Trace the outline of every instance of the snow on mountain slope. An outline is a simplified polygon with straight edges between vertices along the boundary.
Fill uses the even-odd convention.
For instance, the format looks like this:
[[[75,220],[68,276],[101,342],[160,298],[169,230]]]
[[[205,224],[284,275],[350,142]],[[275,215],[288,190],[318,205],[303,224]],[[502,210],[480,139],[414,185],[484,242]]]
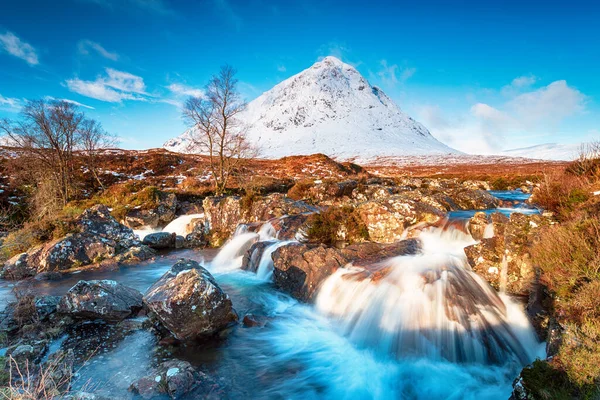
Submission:
[[[507,150],[504,151],[500,154],[512,157],[522,157],[532,159],[550,160],[559,161],[572,161],[578,157],[582,146],[582,144],[563,144],[549,143],[529,147]]]
[[[263,158],[276,158],[292,155],[323,153],[338,159],[362,162],[382,156],[393,156],[439,154],[458,154],[459,152],[436,140],[425,127],[407,115],[380,89],[371,85],[355,68],[333,57],[327,57],[306,70],[280,83],[251,102],[240,118],[246,125],[249,140],[258,146]],[[168,151],[189,152],[191,130],[178,137],[167,141],[164,146]]]

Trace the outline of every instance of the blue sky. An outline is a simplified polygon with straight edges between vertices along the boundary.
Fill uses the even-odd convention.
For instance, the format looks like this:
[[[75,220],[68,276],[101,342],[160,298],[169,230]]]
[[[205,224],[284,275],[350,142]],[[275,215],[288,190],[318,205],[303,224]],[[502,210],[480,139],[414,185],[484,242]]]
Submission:
[[[26,98],[50,97],[78,102],[109,131],[121,137],[121,148],[154,148],[185,130],[178,107],[187,95],[199,93],[207,80],[225,62],[239,69],[240,90],[249,101],[282,80],[306,68],[323,56],[334,55],[355,66],[370,82],[383,88],[406,112],[426,125],[437,138],[463,151],[485,153],[548,142],[571,143],[600,139],[600,78],[597,71],[600,64],[600,6],[590,2],[521,1],[381,2],[314,0],[299,1],[233,0],[60,0],[55,1],[3,0],[0,15],[0,117],[14,118]]]

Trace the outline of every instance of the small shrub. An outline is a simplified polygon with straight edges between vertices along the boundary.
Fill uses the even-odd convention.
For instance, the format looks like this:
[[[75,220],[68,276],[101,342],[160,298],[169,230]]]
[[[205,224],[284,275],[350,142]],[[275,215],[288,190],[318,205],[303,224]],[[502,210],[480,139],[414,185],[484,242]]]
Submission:
[[[14,291],[17,299],[14,307],[14,311],[13,315],[15,320],[20,329],[27,325],[35,323],[38,321],[38,315],[37,310],[35,306],[35,296],[31,294],[26,294],[16,291]]]
[[[576,340],[564,340],[560,348],[558,356],[570,380],[582,388],[588,388],[584,391],[589,391],[589,386],[600,385],[600,320],[596,319],[595,320],[589,319],[580,325],[568,324],[567,329],[576,333]],[[600,390],[596,392],[600,396]]]
[[[311,180],[303,180],[296,182],[296,184],[290,188],[286,195],[293,200],[301,200],[307,197],[308,191],[315,183]]]
[[[582,216],[581,218],[558,225],[550,226],[541,232],[539,241],[532,249],[532,259],[535,265],[538,265],[542,272],[541,278],[548,288],[562,298],[568,299],[575,295],[578,288],[589,282],[600,280],[600,254],[598,250],[600,246],[600,216],[592,217]]]
[[[330,246],[342,241],[353,243],[367,240],[369,236],[367,228],[353,208],[349,206],[331,207],[320,213],[312,214],[308,221],[308,228],[306,232],[306,237],[308,241],[322,243]]]

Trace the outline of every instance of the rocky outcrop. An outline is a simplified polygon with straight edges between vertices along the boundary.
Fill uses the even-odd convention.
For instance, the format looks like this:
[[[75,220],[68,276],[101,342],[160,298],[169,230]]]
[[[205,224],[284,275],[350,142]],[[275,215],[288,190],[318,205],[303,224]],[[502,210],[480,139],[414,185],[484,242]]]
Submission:
[[[373,243],[366,243],[354,244],[341,249],[323,246],[325,245],[314,246],[298,243],[291,243],[278,248],[272,255],[274,263],[274,283],[281,290],[302,301],[311,301],[322,283],[339,268],[346,266],[350,262],[358,264],[374,262],[382,258],[397,256],[403,254],[414,254],[418,248],[416,240],[407,240],[388,245]]]
[[[5,264],[1,275],[8,279],[20,279],[43,272],[62,271],[97,263],[125,254],[132,248],[140,248],[141,244],[131,229],[117,222],[111,215],[107,207],[102,205],[98,205],[85,211],[75,222],[77,232],[54,241],[31,249],[26,253],[14,257]],[[149,255],[144,248],[137,256]],[[130,257],[121,257],[120,261],[125,261]]]
[[[177,198],[175,194],[171,193],[162,192],[158,191],[158,203],[155,208],[147,209],[133,209],[127,213],[123,221],[125,225],[133,229],[143,228],[141,227],[155,228],[167,225],[170,222],[175,219],[177,208]]]
[[[484,238],[478,243],[464,248],[468,261],[474,271],[483,277],[496,289],[504,289],[508,294],[528,295],[535,279],[535,271],[530,259],[529,249],[536,240],[539,228],[549,222],[541,216],[513,213],[509,218],[499,213],[495,213],[488,217],[487,223],[493,223],[493,237]],[[484,217],[479,215],[474,217],[477,221]],[[482,226],[482,222],[473,222]]]
[[[419,223],[427,223],[432,224],[437,222],[445,216],[443,212],[425,203],[408,199],[402,196],[394,196],[380,200],[373,200],[365,202],[357,206],[355,211],[367,228],[370,240],[380,243],[392,243],[401,239],[402,235],[406,228]]]
[[[333,181],[323,182],[310,187],[307,191],[307,197],[315,203],[324,204],[335,202],[344,197],[349,199],[352,195],[353,191],[358,187],[358,182],[354,180],[346,180],[348,181],[337,182]]]
[[[136,290],[111,280],[100,280],[84,281],[82,280],[70,289],[61,299],[58,305],[58,311],[63,314],[67,314],[77,319],[85,319],[89,320],[100,319],[111,322],[117,322],[134,315],[143,308],[142,294]]]
[[[224,293],[210,273],[194,261],[181,259],[151,287],[144,297],[144,302],[162,324],[166,328],[179,340],[201,339],[218,333],[236,322],[238,317],[227,294]]]
[[[151,374],[136,381],[130,386],[129,390],[134,393],[145,399],[161,399],[166,397],[172,399],[179,399],[183,398],[196,399],[219,399],[224,397],[224,393],[214,379],[202,372],[197,370],[188,362],[175,359],[164,362],[157,367]]]
[[[276,193],[268,196],[251,198],[243,198],[235,196],[223,197],[219,198],[215,197],[207,197],[203,202],[203,206],[205,214],[205,231],[210,232],[209,241],[213,246],[219,245],[233,233],[238,224],[242,223],[261,222],[287,215],[298,214],[309,212],[316,212],[315,208],[301,201],[294,201],[282,194]]]

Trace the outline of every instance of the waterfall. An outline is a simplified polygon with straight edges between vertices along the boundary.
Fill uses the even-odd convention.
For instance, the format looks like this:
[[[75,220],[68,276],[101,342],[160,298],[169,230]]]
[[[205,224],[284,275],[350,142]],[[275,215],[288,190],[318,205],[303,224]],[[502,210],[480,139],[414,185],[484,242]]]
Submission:
[[[274,267],[272,257],[271,257],[273,252],[280,247],[293,242],[294,241],[277,241],[265,248],[261,256],[256,272],[258,278],[266,281],[270,281],[272,279]]]
[[[256,233],[250,232],[245,232],[242,230],[243,233],[237,233],[222,247],[217,255],[211,262],[211,270],[217,272],[225,272],[235,270],[240,268],[242,264],[244,254],[248,251],[253,244],[258,241],[260,236]]]
[[[510,361],[524,365],[533,360],[539,347],[532,328],[522,310],[506,296],[501,297],[480,277],[470,270],[462,249],[475,241],[456,226],[448,225],[441,227],[430,228],[421,232],[418,237],[422,244],[422,254],[394,257],[366,267],[349,266],[337,270],[321,287],[316,300],[317,310],[332,319],[341,332],[357,344],[397,358],[424,357],[428,359],[467,363],[499,364]]]
[[[187,228],[189,223],[194,219],[200,218],[204,218],[204,213],[196,214],[183,215],[170,222],[169,224],[162,229],[163,232],[174,233],[184,237],[190,233]]]

